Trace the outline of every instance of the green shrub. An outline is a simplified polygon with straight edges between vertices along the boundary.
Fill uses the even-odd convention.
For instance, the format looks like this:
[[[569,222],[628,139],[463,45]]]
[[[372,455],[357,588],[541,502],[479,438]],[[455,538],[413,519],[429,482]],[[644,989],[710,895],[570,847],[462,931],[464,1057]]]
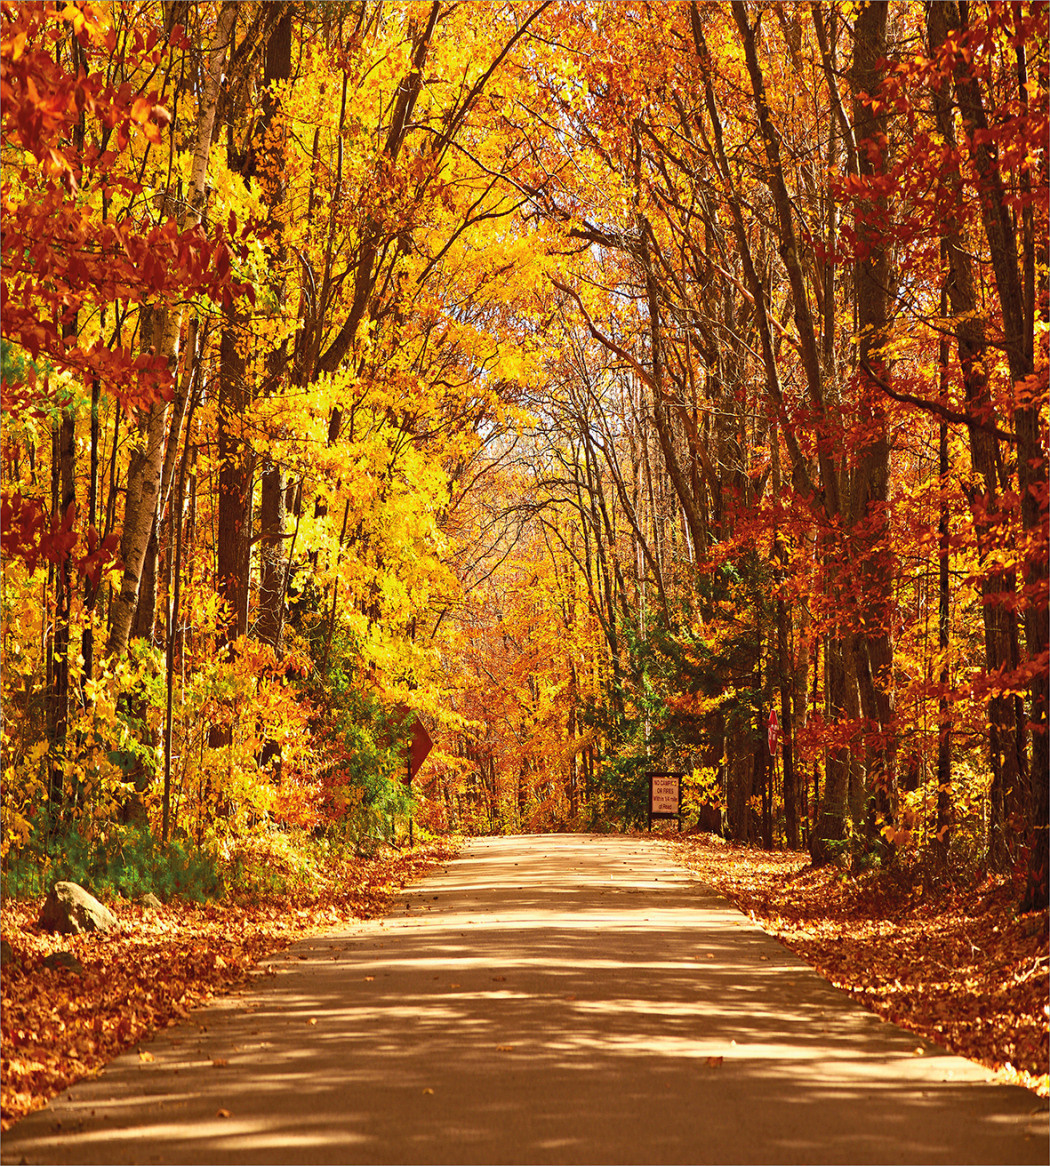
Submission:
[[[219,854],[208,845],[199,849],[186,839],[177,838],[162,847],[146,827],[135,825],[113,825],[90,840],[74,830],[60,830],[50,836],[45,828],[39,828],[28,846],[10,854],[3,876],[3,893],[19,899],[46,894],[57,881],[73,881],[102,898],[120,896],[133,899],[150,891],[163,899],[175,896],[200,901],[222,897],[227,889]]]

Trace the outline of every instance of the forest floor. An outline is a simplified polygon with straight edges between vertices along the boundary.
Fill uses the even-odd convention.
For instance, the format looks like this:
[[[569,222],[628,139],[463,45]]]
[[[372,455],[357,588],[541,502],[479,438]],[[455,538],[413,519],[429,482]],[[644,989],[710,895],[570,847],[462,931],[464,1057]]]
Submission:
[[[40,1108],[75,1081],[93,1074],[125,1049],[185,1017],[189,1009],[263,971],[258,962],[310,934],[385,914],[403,886],[456,853],[457,841],[439,839],[404,853],[388,848],[374,858],[333,861],[306,885],[290,892],[201,905],[173,900],[157,910],[121,900],[110,904],[122,924],[118,933],[65,936],[41,932],[35,927],[44,899],[4,900],[0,914],[4,958],[0,989],[0,1130],[6,1130],[28,1112]]]
[[[1046,1097],[1050,1090],[1048,912],[1017,915],[1019,893],[1008,879],[951,879],[904,859],[895,867],[852,876],[837,867],[812,868],[806,855],[736,846],[709,835],[691,835],[674,843],[680,859],[768,932],[871,1011]]]

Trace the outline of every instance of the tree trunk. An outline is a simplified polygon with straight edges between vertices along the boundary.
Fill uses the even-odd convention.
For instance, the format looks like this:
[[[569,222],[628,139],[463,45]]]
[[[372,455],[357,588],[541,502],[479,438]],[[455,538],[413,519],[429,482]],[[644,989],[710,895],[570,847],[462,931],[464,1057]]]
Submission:
[[[833,454],[833,420],[825,395],[819,354],[799,239],[794,224],[794,209],[786,184],[778,131],[773,123],[757,50],[757,30],[750,23],[747,5],[741,0],[732,0],[731,9],[742,43],[767,165],[765,178],[774,204],[778,250],[787,274],[807,392],[821,439],[817,442],[816,457],[819,470],[822,508],[830,521],[849,520],[843,506],[840,465]],[[824,795],[818,821],[809,841],[814,863],[828,862],[836,855],[834,843],[845,837],[850,779],[850,749],[838,745],[829,752]],[[846,686],[845,641],[839,638],[829,643],[826,660],[829,720],[838,724],[845,715]],[[790,445],[796,486],[817,499],[818,495],[809,482],[803,457]],[[766,356],[767,379],[778,406],[782,408],[778,382]],[[764,318],[756,296],[757,319]],[[785,426],[785,437],[790,436],[790,427]],[[763,348],[769,344],[763,335]]]
[[[814,866],[820,866],[836,860],[841,850],[841,843],[846,835],[850,781],[851,750],[843,744],[828,748],[824,789],[817,820],[810,835],[810,853]],[[842,642],[830,637],[825,652],[826,713],[833,723],[844,719],[847,701],[847,673]]]
[[[260,512],[261,525],[260,540],[260,585],[257,626],[258,639],[276,648],[279,644],[283,623],[283,604],[286,573],[283,546],[285,518],[285,493],[282,473],[279,466],[270,463],[263,469]]]
[[[111,604],[109,635],[106,648],[106,656],[121,655],[127,648],[138,603],[141,578],[150,536],[153,529],[159,494],[162,462],[166,439],[168,404],[159,400],[152,405],[139,427],[140,447],[134,450],[129,464],[124,523],[121,541],[121,555],[124,567],[120,591]],[[162,330],[162,334],[174,345],[170,324]]]
[[[138,602],[143,563],[159,499],[167,432],[169,404],[160,399],[152,404],[141,426],[144,446],[132,460],[129,470],[122,541],[124,568],[120,591],[111,605],[111,622],[106,651],[108,656],[118,656],[126,651]],[[237,9],[237,0],[224,0],[207,57],[205,83],[199,107],[193,163],[185,210],[180,217],[180,228],[185,229],[199,224],[202,213],[208,160],[212,139],[222,71],[230,46]],[[176,373],[182,312],[165,307],[156,311],[154,350],[166,358],[173,377]]]
[[[887,512],[890,472],[890,450],[885,410],[874,377],[889,379],[888,365],[882,351],[889,322],[890,248],[885,233],[889,207],[884,194],[859,199],[855,205],[855,231],[864,251],[854,270],[862,392],[860,410],[866,436],[851,477],[849,527],[853,534],[851,550],[858,558],[860,622],[865,634],[852,638],[863,716],[878,727],[878,736],[866,744],[867,780],[874,799],[876,830],[892,822],[896,754],[893,693],[892,586],[896,566],[890,545]],[[889,148],[887,104],[875,108],[873,101],[883,80],[888,3],[877,0],[858,10],[855,28],[852,76],[854,133],[860,178],[875,178],[884,171],[884,152]],[[859,531],[864,530],[863,545],[857,545]]]
[[[726,790],[725,794],[728,837],[734,841],[747,844],[751,839],[751,817],[750,802],[753,792],[755,776],[755,748],[749,734],[738,724],[726,737]]]
[[[88,490],[88,528],[98,529],[99,452],[100,438],[100,405],[101,391],[98,379],[93,377],[91,394],[90,445],[90,464]],[[85,621],[81,639],[81,653],[84,659],[83,672],[85,680],[93,679],[94,672],[94,638],[93,615],[99,589],[99,583],[90,579],[85,580],[83,599],[85,614]],[[103,312],[103,328],[105,325],[105,316]]]
[[[55,568],[55,607],[51,678],[49,694],[49,778],[48,797],[53,818],[61,811],[66,793],[63,779],[68,729],[70,692],[69,669],[70,625],[73,583],[70,574],[69,556],[67,554]],[[55,425],[53,441],[53,463],[54,487],[59,520],[63,519],[71,507],[75,507],[75,409],[71,402],[62,409],[60,420]]]
[[[656,280],[652,271],[649,250],[651,229],[643,217],[642,222],[643,246],[642,259],[645,278],[649,314],[653,401],[653,418],[666,469],[684,512],[694,546],[702,546],[704,542],[703,524],[688,480],[681,467],[674,448],[670,420],[667,409],[660,331],[660,314]]]
[[[952,787],[951,743],[952,735],[951,705],[948,690],[950,679],[948,656],[950,640],[950,520],[948,503],[945,494],[948,484],[949,467],[947,422],[941,421],[939,436],[939,462],[940,490],[938,535],[939,553],[938,618],[938,645],[942,663],[939,679],[941,690],[938,712],[937,801],[934,849],[942,862],[946,860],[951,839],[952,813]],[[940,342],[940,353],[942,376],[946,382],[948,339],[945,335]]]
[[[968,426],[972,464],[981,485],[968,491],[977,539],[979,561],[983,564],[996,553],[998,539],[996,528],[1001,508],[1001,491],[1010,484],[1002,479],[1002,460],[998,438],[983,424],[994,419],[994,407],[985,370],[989,346],[971,255],[957,218],[950,216],[944,224],[944,243],[949,265],[948,294],[953,315],[967,411],[977,423]],[[1024,807],[1021,790],[1026,763],[1023,718],[1018,716],[1015,697],[997,695],[988,700],[989,750],[992,778],[989,856],[993,866],[1003,869],[1012,861],[1007,821],[1012,811]],[[1016,587],[1014,571],[987,567],[981,580],[986,669],[1012,671],[1018,666],[1018,623],[1012,600]],[[952,21],[958,27],[958,11],[954,3],[946,0],[927,7],[927,23],[931,54],[937,52],[945,42]],[[956,145],[954,116],[946,86],[934,90],[934,106],[939,130],[950,148]],[[980,119],[979,94],[969,93],[970,117]],[[961,179],[954,179],[953,204],[961,207],[964,194]],[[993,219],[992,235],[999,236],[998,218],[986,209],[985,217]]]
[[[291,13],[290,9],[274,26],[268,42],[265,63],[265,91],[260,131],[260,176],[268,208],[272,237],[276,240],[273,255],[273,268],[278,273],[275,291],[278,304],[284,302],[283,266],[286,258],[280,209],[284,198],[283,174],[285,163],[284,131],[274,122],[280,106],[273,87],[291,76]],[[284,533],[286,510],[284,473],[278,462],[269,458],[262,472],[260,515],[260,563],[261,571],[257,631],[261,641],[278,649],[283,625],[285,586],[288,574],[284,549]],[[268,369],[268,380],[275,378],[283,361],[281,353],[275,353]]]
[[[778,687],[780,695],[780,718],[783,798],[785,814],[785,839],[789,850],[799,849],[800,835],[799,813],[801,797],[796,773],[794,752],[795,730],[793,711],[794,677],[790,656],[790,623],[785,602],[781,590],[786,572],[787,552],[780,533],[777,528],[774,532],[773,560],[778,584],[778,592],[775,603],[775,626]],[[774,494],[779,497],[782,487],[778,429],[772,425],[770,433]]]
[[[170,584],[171,571],[170,567],[171,547],[173,541],[169,508],[175,469],[180,463],[180,450],[183,425],[187,412],[190,389],[195,373],[197,323],[194,319],[189,326],[182,374],[179,379],[170,413],[170,422],[162,468],[155,516],[142,567],[138,601],[130,638],[144,638],[154,643],[161,569],[161,547],[165,550],[166,578]]]
[[[158,516],[155,512],[140,573],[139,593],[129,639],[143,638],[153,643],[156,618],[158,582],[160,563],[158,528]],[[158,489],[158,512],[160,491]]]
[[[246,362],[238,344],[245,318],[232,310],[224,315],[221,338],[218,386],[218,420],[219,478],[217,548],[217,573],[220,590],[227,604],[228,618],[220,630],[219,643],[223,644],[248,633],[248,614],[252,479],[250,454],[243,435],[243,417],[251,401],[246,379]]]
[[[1020,496],[1022,525],[1028,540],[1023,567],[1025,589],[1032,598],[1023,607],[1027,657],[1038,665],[1030,685],[1030,717],[1026,717],[1020,698],[1007,699],[1006,718],[1012,710],[1013,738],[1017,769],[1011,785],[1005,782],[1000,798],[1004,824],[1027,818],[1030,838],[1029,884],[1025,900],[1047,903],[1047,774],[1050,763],[1047,734],[1048,673],[1045,662],[1048,643],[1047,608],[1034,597],[1044,594],[1048,570],[1045,530],[1046,514],[1045,492],[1047,452],[1041,443],[1038,393],[1020,391],[1034,371],[1034,315],[1026,310],[1025,280],[1018,259],[1018,223],[1010,207],[993,136],[989,133],[980,80],[969,62],[956,55],[954,73],[956,92],[965,130],[980,179],[980,210],[1003,319],[1004,340],[1011,376],[1019,396],[1016,412],[1018,492]],[[952,2],[944,4],[943,18],[951,33],[965,32],[971,15],[969,6]],[[1019,658],[1016,615],[1008,612],[1011,656]],[[1032,765],[1029,771],[1027,752],[1027,720],[1031,720]],[[1022,79],[1025,71],[1023,56],[1017,58]],[[1034,297],[1034,255],[1025,265],[1031,266]],[[1002,858],[1013,857],[1008,843]],[[1027,102],[1027,89],[1022,89],[1022,102]]]

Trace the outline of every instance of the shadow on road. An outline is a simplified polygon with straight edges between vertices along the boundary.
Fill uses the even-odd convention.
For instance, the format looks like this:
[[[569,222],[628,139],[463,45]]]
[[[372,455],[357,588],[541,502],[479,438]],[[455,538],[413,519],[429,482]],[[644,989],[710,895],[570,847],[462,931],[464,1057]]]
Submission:
[[[5,1141],[3,1161],[188,1162],[1046,1162],[1048,1148],[1046,1107],[1027,1091],[988,1083],[982,1068],[941,1051],[867,1013],[671,862],[664,847],[644,839],[557,836],[481,840],[444,871],[405,892],[392,918],[298,945],[275,963],[275,977],[213,1006],[151,1044],[152,1062],[128,1054],[52,1108],[21,1123]]]

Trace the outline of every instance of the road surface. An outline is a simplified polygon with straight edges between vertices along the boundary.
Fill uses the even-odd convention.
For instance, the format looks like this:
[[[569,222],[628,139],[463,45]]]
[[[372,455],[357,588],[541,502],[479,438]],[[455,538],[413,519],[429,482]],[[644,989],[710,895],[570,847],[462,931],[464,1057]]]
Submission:
[[[982,1068],[930,1045],[861,1009],[674,862],[665,843],[645,838],[559,835],[481,839],[468,843],[460,857],[404,892],[391,916],[298,944],[273,961],[268,974],[113,1062],[97,1078],[82,1082],[3,1136],[4,1163],[826,1163],[1047,1163],[1049,1146],[1047,1105],[1021,1088],[992,1083]]]

